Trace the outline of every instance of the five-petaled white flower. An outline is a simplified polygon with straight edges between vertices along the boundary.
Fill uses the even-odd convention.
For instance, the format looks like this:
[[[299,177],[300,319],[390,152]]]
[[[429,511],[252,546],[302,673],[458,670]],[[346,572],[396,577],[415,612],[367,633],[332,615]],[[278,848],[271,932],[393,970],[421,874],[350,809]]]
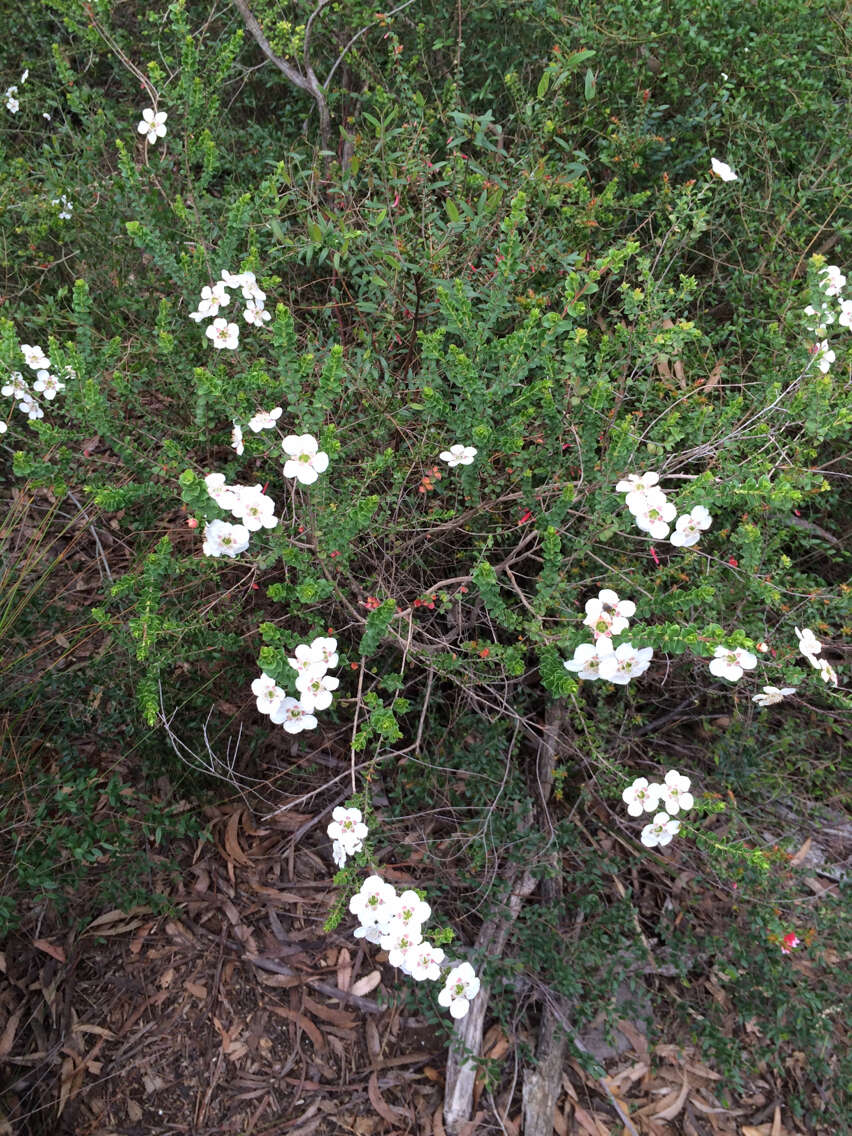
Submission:
[[[328,667],[321,653],[315,650],[312,645],[300,644],[295,648],[294,657],[287,658],[289,665],[301,676],[306,675],[314,677],[320,677],[326,673]]]
[[[315,654],[317,658],[325,664],[326,669],[332,668],[338,665],[339,657],[337,653],[337,640],[332,637],[318,637],[311,641],[310,648]]]
[[[329,460],[327,454],[319,449],[319,445],[316,438],[309,434],[299,436],[289,435],[282,441],[282,448],[288,456],[283,468],[284,476],[297,479],[301,483],[306,485],[313,484],[321,473],[327,469]]]
[[[205,526],[202,550],[205,556],[217,557],[222,556],[235,557],[247,549],[249,544],[249,530],[242,524],[233,524],[217,519],[210,522]]]
[[[477,449],[472,446],[466,446],[459,444],[454,444],[446,451],[440,453],[440,459],[446,462],[451,468],[461,465],[471,465],[476,457]]]
[[[229,305],[230,297],[225,289],[225,285],[220,281],[211,286],[204,286],[201,291],[201,297],[197,311],[189,313],[189,317],[198,323],[203,319],[217,316],[220,308]]]
[[[37,374],[37,378],[33,385],[34,389],[42,394],[48,401],[52,401],[56,395],[58,393],[65,389],[65,384],[60,381],[58,377],[45,370],[40,370]]]
[[[643,845],[650,848],[657,846],[666,846],[678,832],[680,828],[680,821],[671,818],[666,812],[662,811],[655,815],[654,820],[643,828],[640,838]]]
[[[798,644],[799,651],[815,666],[817,665],[813,657],[821,652],[822,648],[822,644],[815,636],[812,630],[806,627],[802,629],[795,627],[795,633],[799,641]]]
[[[212,473],[205,476],[204,480],[208,493],[220,508],[232,512],[238,500],[238,494],[236,488],[227,485],[224,474],[218,473]]]
[[[613,651],[611,638],[602,635],[594,644],[580,644],[575,649],[573,659],[563,661],[565,669],[577,674],[578,678],[586,680],[597,680],[600,676],[599,672],[602,660]]]
[[[629,474],[616,484],[616,492],[627,494],[625,502],[629,510],[634,511],[633,506],[640,507],[646,494],[653,489],[663,492],[657,488],[659,483],[659,474],[653,471],[648,471],[641,475]]]
[[[247,300],[247,302],[242,315],[248,324],[261,327],[271,319],[271,313],[266,310],[263,306],[254,299]]]
[[[712,521],[712,517],[704,506],[694,506],[689,513],[679,516],[675,525],[675,530],[671,535],[670,540],[672,544],[678,547],[690,547],[698,542],[702,532],[710,528]]]
[[[0,389],[0,394],[7,397],[11,396],[16,400],[25,400],[29,401],[32,397],[29,385],[21,373],[16,371],[11,373],[8,380]]]
[[[404,967],[407,955],[422,943],[422,934],[418,926],[407,927],[392,920],[383,931],[380,940],[381,947],[388,952],[388,963],[397,968]]]
[[[723,646],[716,646],[714,656],[709,665],[710,672],[715,676],[735,681],[742,677],[744,670],[752,670],[757,664],[756,656],[742,648],[730,648]]]
[[[438,1001],[441,1006],[449,1008],[451,1016],[455,1019],[461,1019],[468,1013],[470,1002],[478,993],[480,989],[480,981],[470,963],[464,962],[450,970],[446,978],[444,988],[438,993]]]
[[[694,797],[689,791],[691,783],[689,778],[674,770],[669,770],[665,776],[664,781],[660,787],[660,801],[669,815],[675,815],[681,810],[686,811],[692,808],[694,804]]]
[[[622,791],[622,799],[628,806],[627,810],[629,815],[635,817],[641,816],[643,812],[652,812],[657,808],[661,786],[656,783],[649,783],[647,778],[639,777],[627,788]]]
[[[585,605],[586,617],[583,621],[584,625],[590,627],[596,637],[618,635],[629,627],[629,619],[636,611],[635,603],[629,600],[621,600],[613,589],[601,589],[597,598],[588,600]]]
[[[274,502],[271,498],[263,493],[261,484],[253,486],[242,486],[236,487],[236,500],[232,508],[233,515],[240,519],[249,531],[258,531],[262,528],[272,529],[278,525],[279,519],[274,512],[275,507]]]
[[[677,510],[674,504],[668,501],[661,491],[653,490],[645,494],[641,506],[635,509],[631,509],[638,527],[649,534],[653,539],[663,539],[669,535],[670,529],[670,522],[677,516]]]
[[[282,416],[282,407],[275,407],[268,411],[259,411],[249,420],[248,425],[253,432],[257,433],[263,430],[274,428],[278,419]]]
[[[836,687],[838,684],[838,678],[836,670],[830,665],[826,659],[811,659],[812,663],[818,670],[821,678],[826,684],[831,683]]]
[[[332,820],[327,829],[327,834],[332,840],[341,844],[347,856],[352,856],[363,849],[363,841],[368,834],[368,827],[363,821],[361,810],[355,807],[351,808],[336,806],[332,813]]]
[[[838,316],[838,323],[844,327],[852,329],[852,299],[842,299],[840,302],[840,312]]]
[[[836,358],[836,354],[830,347],[828,341],[824,340],[814,345],[813,353],[817,355],[817,364],[820,371],[824,374],[828,373],[832,364]]]
[[[231,446],[239,457],[244,453],[243,433],[241,426],[237,423],[233,423],[231,434]]]
[[[752,696],[752,700],[760,706],[765,707],[775,705],[781,702],[791,695],[796,693],[796,688],[778,688],[774,686],[763,686],[763,693],[759,693]]]
[[[396,898],[395,888],[377,875],[372,875],[363,882],[359,891],[349,900],[349,912],[357,916],[363,927],[376,926],[386,922]]]
[[[17,113],[20,107],[20,104],[17,95],[18,89],[16,85],[12,85],[5,91],[4,96],[6,108],[10,113]]]
[[[20,349],[28,366],[32,369],[37,371],[42,370],[48,370],[51,366],[50,361],[44,353],[40,346],[34,345],[22,344]]]
[[[444,952],[442,948],[434,946],[427,942],[423,942],[409,949],[406,953],[403,961],[406,972],[417,981],[429,980],[434,981],[440,977],[440,964],[444,958]]]
[[[731,167],[727,163],[720,161],[713,157],[711,160],[711,169],[712,173],[719,177],[723,182],[729,182],[738,180],[737,176]]]
[[[209,338],[216,349],[223,349],[236,350],[239,345],[239,328],[237,324],[228,322],[224,317],[213,319],[213,323],[206,328],[205,335]]]
[[[281,724],[286,732],[294,734],[302,731],[317,728],[317,719],[301,701],[291,697],[285,697],[273,711],[270,715],[270,720],[276,724]]]
[[[846,283],[846,277],[841,273],[840,268],[836,265],[826,265],[820,270],[819,277],[819,283],[822,290],[828,296],[835,296],[839,295]]]
[[[274,679],[263,671],[259,677],[252,681],[251,688],[253,693],[256,697],[257,708],[259,712],[267,715],[277,708],[286,696],[286,692],[278,686]]]
[[[599,678],[617,685],[626,685],[631,679],[638,678],[648,670],[654,650],[650,647],[640,648],[634,648],[631,643],[626,642],[619,645],[613,652],[603,655],[600,660],[598,671]]]
[[[156,112],[151,108],[147,108],[142,111],[142,119],[137,126],[138,133],[145,135],[147,143],[155,143],[157,139],[165,137],[167,130],[165,124],[167,117],[167,113],[162,111]]]
[[[328,708],[332,702],[332,693],[339,685],[339,680],[331,675],[325,674],[320,675],[308,673],[309,674],[300,674],[296,681],[296,686],[300,693],[302,706],[309,712]]]

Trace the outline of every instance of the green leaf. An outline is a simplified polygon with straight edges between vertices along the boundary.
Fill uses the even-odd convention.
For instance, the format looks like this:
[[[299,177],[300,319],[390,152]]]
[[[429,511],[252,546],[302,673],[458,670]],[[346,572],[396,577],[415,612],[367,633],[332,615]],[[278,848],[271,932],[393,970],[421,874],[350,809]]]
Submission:
[[[584,93],[586,101],[590,101],[594,98],[596,91],[596,81],[595,76],[591,68],[588,68],[586,72],[584,89]]]
[[[455,223],[460,221],[460,214],[458,209],[454,202],[450,199],[445,200],[445,209],[451,221]]]
[[[550,70],[545,70],[540,78],[537,89],[537,96],[539,99],[543,99],[549,89],[550,81]]]

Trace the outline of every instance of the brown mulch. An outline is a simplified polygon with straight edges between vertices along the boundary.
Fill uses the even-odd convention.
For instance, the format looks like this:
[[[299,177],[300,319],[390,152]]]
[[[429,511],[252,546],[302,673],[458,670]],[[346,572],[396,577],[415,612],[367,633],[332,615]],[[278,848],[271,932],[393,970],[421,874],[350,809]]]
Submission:
[[[9,940],[0,967],[0,1136],[167,1136],[301,1136],[345,1133],[444,1136],[441,1114],[446,1035],[399,1003],[400,984],[380,953],[351,939],[347,923],[328,936],[321,929],[337,897],[327,862],[290,838],[306,818],[290,811],[258,824],[241,804],[210,810],[213,839],[192,849],[169,915],[157,915],[148,907],[106,911],[80,929]],[[627,1131],[615,1113],[613,1097],[641,1136],[717,1136],[788,1136],[799,1132],[767,1082],[758,1081],[733,1106],[720,1076],[687,1047],[649,1045],[639,1026],[625,1021],[620,1027],[623,1052],[609,1060],[604,1083],[568,1060],[552,1129],[560,1136],[622,1136]],[[486,1034],[484,1052],[503,1069],[496,1089],[480,1080],[469,1134],[520,1133],[519,1042],[534,1045],[534,1037],[509,1037],[495,1024]],[[398,885],[415,882],[401,869],[385,873]]]

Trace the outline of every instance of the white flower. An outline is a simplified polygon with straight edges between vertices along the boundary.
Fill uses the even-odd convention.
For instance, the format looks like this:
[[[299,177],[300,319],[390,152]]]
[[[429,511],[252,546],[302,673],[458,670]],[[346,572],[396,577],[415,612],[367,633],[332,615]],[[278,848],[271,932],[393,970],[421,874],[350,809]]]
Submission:
[[[4,95],[6,108],[11,113],[17,113],[20,107],[19,100],[15,97],[18,89],[17,86],[11,86],[6,91]]]
[[[202,550],[204,555],[213,557],[226,556],[233,558],[240,554],[248,548],[249,542],[249,530],[241,524],[236,525],[217,519],[210,522],[205,526]]]
[[[404,966],[408,951],[414,949],[422,943],[422,936],[419,926],[414,925],[409,927],[391,920],[381,937],[380,942],[382,949],[388,951],[388,960],[391,965],[398,968]]]
[[[294,650],[294,657],[288,658],[289,665],[301,676],[320,677],[326,673],[328,667],[321,653],[315,650],[312,645],[300,644]]]
[[[51,204],[55,206],[61,206],[59,214],[59,219],[71,219],[72,216],[73,206],[64,192],[59,198],[52,199]]]
[[[838,323],[843,326],[852,329],[852,299],[844,299],[840,301],[840,313],[838,316]]]
[[[642,844],[647,847],[664,846],[668,844],[680,829],[680,822],[671,818],[666,812],[660,812],[654,816],[654,821],[643,828],[640,839]]]
[[[142,111],[142,120],[137,124],[138,133],[145,135],[147,143],[155,143],[157,139],[165,137],[167,130],[165,123],[167,116],[166,112],[156,112],[151,108],[147,108]]]
[[[273,529],[279,524],[279,518],[274,514],[275,504],[271,497],[264,495],[261,484],[253,486],[236,486],[236,500],[232,508],[233,515],[240,519],[249,531],[258,531],[262,528]]]
[[[750,652],[741,648],[730,648],[723,646],[716,646],[714,656],[709,665],[710,672],[717,677],[722,677],[732,681],[738,680],[742,675],[744,671],[753,669],[757,662],[756,657]]]
[[[346,863],[348,854],[347,849],[342,842],[338,840],[333,842],[332,847],[332,857],[334,862],[339,869],[343,869]]]
[[[232,513],[238,499],[238,495],[236,489],[227,485],[224,474],[218,473],[212,473],[205,476],[204,481],[209,495],[220,507]]]
[[[676,507],[666,500],[662,492],[657,493],[653,491],[646,495],[640,507],[635,510],[631,509],[637,526],[655,539],[663,539],[669,535],[670,529],[669,522],[675,518],[677,513]]]
[[[451,468],[460,465],[468,465],[472,464],[477,453],[476,448],[471,446],[464,446],[460,444],[454,444],[446,451],[440,453],[440,459],[446,462]]]
[[[686,811],[692,808],[694,804],[694,797],[689,791],[691,783],[689,778],[675,770],[671,770],[666,773],[663,783],[660,787],[660,794],[661,802],[670,815],[675,815],[681,810]]]
[[[639,817],[643,812],[652,812],[657,808],[661,787],[658,783],[650,783],[643,776],[635,779],[631,785],[622,792],[622,799],[628,806],[627,811],[630,816]]]
[[[9,377],[9,381],[0,388],[0,393],[4,396],[8,397],[10,396],[17,400],[31,400],[31,393],[28,383],[20,372],[12,372]]]
[[[261,411],[254,415],[249,421],[248,426],[253,432],[257,433],[263,430],[274,428],[277,421],[280,417],[282,413],[282,407],[275,407],[268,411]]]
[[[332,702],[332,693],[339,685],[339,680],[327,674],[320,675],[312,674],[301,674],[296,680],[296,686],[301,695],[301,703],[305,710],[311,712],[328,708]]]
[[[52,116],[47,112],[42,112],[42,117],[48,121],[48,122],[52,121]]]
[[[352,896],[349,902],[349,911],[358,917],[359,921],[364,927],[377,926],[386,922],[391,914],[396,892],[392,885],[383,881],[379,875],[371,875],[362,884],[359,892]]]
[[[823,658],[818,660],[811,660],[815,666],[819,671],[822,681],[827,684],[831,682],[834,686],[838,686],[838,677],[835,669]]]
[[[58,378],[58,377],[43,369],[38,371],[36,380],[33,386],[35,390],[41,393],[48,401],[52,401],[56,394],[65,389],[65,385]]]
[[[8,428],[6,422],[0,419],[0,435],[5,434]]]
[[[406,953],[403,961],[405,970],[417,981],[429,980],[434,981],[440,977],[440,964],[444,958],[444,952],[442,948],[434,946],[427,942],[423,942],[409,949]]]
[[[33,400],[21,400],[17,405],[20,410],[27,414],[28,418],[32,421],[43,418],[44,414],[43,410],[39,404]]]
[[[338,665],[339,657],[337,653],[337,642],[335,638],[329,637],[317,637],[311,642],[310,647],[315,654],[325,665],[326,669],[330,669]]]
[[[244,453],[243,434],[241,426],[237,423],[233,423],[231,435],[231,446],[235,451],[239,457]]]
[[[244,319],[251,325],[263,327],[264,323],[270,321],[271,315],[262,305],[258,304],[256,300],[252,299],[247,302],[243,312]]]
[[[756,694],[751,698],[754,702],[763,707],[774,705],[779,703],[789,696],[796,693],[796,688],[778,688],[774,686],[763,686],[763,693]]]
[[[256,703],[258,711],[263,714],[269,714],[278,707],[286,696],[286,692],[278,686],[273,678],[263,671],[259,677],[252,681],[251,688],[256,697]]]
[[[612,652],[603,656],[600,661],[598,674],[600,679],[608,681],[618,685],[626,685],[631,679],[639,677],[648,670],[653,653],[653,649],[649,647],[636,649],[629,642],[623,643]]]
[[[798,644],[799,651],[810,661],[813,666],[818,666],[812,657],[818,655],[822,649],[822,644],[814,635],[811,629],[806,627],[802,629],[795,627],[795,633],[799,641]]]
[[[24,84],[28,78],[29,72],[28,68],[26,68],[21,75],[19,81],[20,84]]]
[[[382,927],[376,924],[364,925],[363,924],[354,929],[353,934],[356,939],[362,939],[375,945],[380,945],[381,939],[383,932]]]
[[[221,273],[221,279],[224,286],[230,288],[241,288],[243,283],[243,274],[234,274],[224,268]]]
[[[301,701],[291,697],[285,697],[270,714],[271,721],[276,724],[282,724],[286,732],[293,734],[316,728],[317,724],[317,719]]]
[[[332,820],[327,829],[327,835],[333,840],[341,840],[346,844],[359,845],[368,834],[368,829],[363,820],[361,810],[356,807],[348,808],[337,806],[332,813]]]
[[[239,345],[239,329],[237,324],[230,323],[223,317],[213,319],[213,323],[206,328],[205,335],[209,338],[216,349],[223,349],[236,350]]]
[[[203,319],[217,316],[220,308],[229,305],[230,297],[225,289],[225,285],[220,281],[211,286],[204,286],[201,291],[201,297],[197,311],[188,314],[196,323]]]
[[[613,589],[601,589],[597,598],[587,601],[585,605],[586,617],[582,623],[591,628],[596,638],[600,636],[613,636],[619,634],[629,626],[629,618],[636,612],[635,603],[628,600],[621,600]]]
[[[420,898],[416,891],[408,888],[398,896],[394,908],[393,917],[394,923],[399,923],[407,927],[415,927],[419,928],[431,917],[431,908],[429,904]]]
[[[813,330],[821,329],[823,334],[825,334],[825,328],[833,324],[835,318],[829,308],[823,307],[819,310],[809,305],[803,310],[809,325]]]
[[[834,296],[839,295],[846,283],[846,278],[841,272],[838,266],[834,265],[826,265],[821,270],[819,276],[819,282],[820,288],[824,291],[827,296]]]
[[[308,433],[300,436],[289,435],[282,441],[282,448],[288,456],[283,468],[284,476],[291,478],[295,477],[300,483],[308,485],[314,483],[320,474],[328,468],[328,454],[319,450],[317,439]]]
[[[823,374],[827,374],[836,358],[835,352],[831,350],[828,341],[824,340],[815,345],[814,352],[817,356],[817,364],[820,370]]]
[[[453,968],[446,977],[444,988],[438,993],[438,1001],[441,1006],[449,1008],[451,1016],[455,1019],[460,1019],[468,1013],[470,1002],[478,993],[480,989],[480,980],[476,975],[470,963],[464,962]]]
[[[22,344],[20,349],[28,366],[34,370],[48,370],[51,366],[50,361],[45,355],[41,347],[34,345]]]
[[[602,659],[613,651],[611,639],[602,635],[594,644],[581,644],[575,648],[573,659],[564,661],[565,669],[574,672],[581,679],[594,680],[600,677],[599,670]]]
[[[684,514],[678,517],[675,527],[670,539],[672,544],[678,547],[690,547],[699,541],[702,531],[709,529],[712,523],[712,517],[704,506],[699,506],[694,507],[688,514]]]
[[[642,475],[632,474],[628,474],[625,479],[620,480],[616,486],[616,492],[623,492],[627,494],[634,493],[644,494],[654,487],[658,486],[659,480],[659,474],[652,471],[648,471]]]
[[[720,161],[713,157],[711,160],[711,171],[723,181],[728,182],[738,180],[737,176],[728,164]]]

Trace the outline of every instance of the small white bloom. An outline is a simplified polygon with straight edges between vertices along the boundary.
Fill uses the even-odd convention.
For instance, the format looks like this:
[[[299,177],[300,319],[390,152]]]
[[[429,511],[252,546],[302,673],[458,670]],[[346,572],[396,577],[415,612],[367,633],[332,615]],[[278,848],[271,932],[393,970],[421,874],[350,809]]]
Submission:
[[[204,481],[209,495],[220,507],[230,512],[232,511],[237,501],[237,493],[235,488],[227,485],[224,474],[218,473],[212,473],[205,476]]]
[[[368,829],[363,820],[361,810],[356,807],[346,808],[342,806],[336,806],[332,813],[332,820],[327,829],[328,836],[334,840],[339,840],[352,844],[360,843],[368,834]]]
[[[263,306],[258,304],[255,300],[249,300],[246,304],[242,315],[248,324],[261,327],[267,322],[271,320],[271,313],[266,310]]]
[[[731,681],[737,681],[742,675],[744,671],[753,669],[757,662],[756,657],[750,652],[742,648],[728,648],[724,646],[716,646],[714,656],[709,665],[710,672],[715,676],[725,678]]]
[[[353,934],[356,939],[362,939],[375,945],[380,945],[382,935],[383,931],[382,927],[376,924],[364,925],[363,924],[354,929]]]
[[[238,456],[242,456],[244,452],[243,434],[241,426],[237,423],[233,423],[231,435],[231,446],[235,451]]]
[[[465,962],[453,968],[446,977],[444,988],[438,993],[438,1001],[441,1006],[449,1008],[451,1016],[455,1019],[460,1019],[468,1013],[471,1000],[477,995],[480,989],[480,980],[476,975],[470,963]]]
[[[209,338],[216,349],[223,349],[236,350],[239,345],[239,329],[237,324],[230,323],[223,317],[213,319],[213,323],[206,328],[205,335]]]
[[[258,531],[262,528],[273,529],[279,524],[279,518],[274,514],[275,504],[271,497],[264,495],[261,484],[253,486],[236,486],[236,500],[232,508],[233,515],[241,520],[250,531]]]
[[[422,942],[405,953],[404,964],[407,971],[415,981],[436,980],[440,977],[440,964],[444,958],[444,952],[442,948],[434,946],[427,942]]]
[[[796,688],[778,688],[774,686],[763,686],[763,693],[759,693],[752,696],[752,700],[760,706],[765,707],[775,705],[781,702],[791,695],[796,693]]]
[[[202,550],[205,556],[219,557],[220,556],[235,557],[247,549],[249,544],[249,530],[241,524],[236,525],[217,519],[210,522],[205,526]]]
[[[830,349],[828,341],[824,340],[815,345],[814,352],[817,356],[817,364],[821,372],[826,375],[829,372],[831,365],[836,359],[836,355],[834,351]]]
[[[582,623],[591,628],[596,638],[603,636],[616,636],[629,627],[629,618],[636,612],[635,603],[629,600],[621,600],[613,589],[602,589],[596,599],[591,599],[585,603],[586,617]]]
[[[339,680],[331,675],[301,674],[296,680],[296,686],[300,693],[302,706],[309,712],[327,709],[332,704],[332,692],[338,688]]]
[[[839,295],[846,283],[846,278],[841,272],[838,266],[834,265],[826,265],[821,270],[819,276],[819,284],[821,289],[828,296],[835,296]]]
[[[838,316],[838,323],[844,327],[852,329],[852,299],[844,299],[840,301],[840,313]]]
[[[271,714],[280,704],[286,696],[286,692],[278,686],[273,678],[263,671],[259,677],[252,681],[251,688],[256,697],[256,704],[259,712],[265,714]]]
[[[648,670],[653,653],[653,649],[649,647],[636,649],[629,642],[620,644],[612,653],[604,655],[600,661],[598,674],[600,679],[611,682],[617,685],[626,685],[631,679],[638,678]]]
[[[663,498],[663,494],[655,495],[653,493],[646,495],[640,508],[636,512],[632,510],[637,526],[655,539],[663,539],[669,535],[670,529],[670,522],[676,517],[677,511],[675,506]]]
[[[270,715],[270,720],[276,724],[282,724],[286,732],[293,734],[316,728],[317,720],[308,707],[301,701],[291,697],[285,697]]]
[[[47,112],[42,112],[42,117],[49,122],[52,121],[52,116]]]
[[[815,331],[820,330],[824,336],[827,327],[834,323],[835,317],[828,307],[821,307],[819,310],[808,304],[804,311],[809,327]]]
[[[654,818],[653,822],[643,828],[640,839],[642,844],[647,847],[664,846],[668,844],[680,829],[680,822],[671,818],[666,812],[659,812]]]
[[[394,922],[398,922],[407,927],[420,927],[431,917],[431,908],[429,904],[420,898],[416,891],[408,888],[397,897],[393,915]]]
[[[347,850],[343,843],[339,840],[332,843],[332,858],[337,867],[342,870],[345,866],[347,859]]]
[[[0,435],[5,434],[8,428],[7,424],[4,420],[0,419]]]
[[[349,912],[357,916],[363,927],[378,926],[386,922],[391,914],[396,892],[392,885],[383,881],[379,875],[372,875],[363,882],[359,891],[349,900]]]
[[[20,372],[12,372],[9,377],[9,381],[0,388],[0,394],[7,397],[11,396],[16,400],[25,400],[30,401],[32,397],[28,383]]]
[[[663,783],[660,787],[660,794],[661,802],[668,814],[675,815],[681,810],[686,811],[692,808],[694,804],[694,797],[689,791],[691,783],[689,778],[675,770],[671,770],[666,773]]]
[[[138,133],[145,135],[147,143],[155,143],[157,139],[165,137],[167,130],[165,124],[167,117],[167,113],[162,111],[156,112],[151,108],[147,108],[142,111],[142,119],[137,126]]]
[[[275,407],[268,411],[261,411],[255,414],[249,421],[248,426],[253,432],[257,433],[263,430],[274,428],[282,413],[282,407]]]
[[[24,84],[27,80],[29,73],[28,68],[26,68],[21,75],[19,81],[20,84]]]
[[[337,642],[335,638],[331,637],[317,637],[311,642],[310,647],[315,654],[325,665],[326,669],[330,669],[338,665],[339,657],[337,653]]]
[[[712,517],[704,506],[694,506],[690,513],[681,515],[676,522],[675,529],[670,538],[672,544],[678,547],[690,547],[698,542],[702,532],[710,528],[712,521]]]
[[[9,112],[14,114],[17,113],[20,108],[19,100],[15,97],[17,90],[17,86],[11,86],[5,93],[5,102],[6,108]]]
[[[838,684],[838,678],[836,670],[830,665],[826,659],[821,659],[817,660],[812,660],[818,671],[823,682],[827,684],[831,683],[836,687]]]
[[[32,421],[43,418],[44,414],[43,410],[39,404],[33,400],[21,400],[17,405],[20,410],[27,414],[28,418]]]
[[[628,816],[638,817],[644,812],[653,812],[658,806],[661,787],[658,783],[650,783],[645,777],[639,777],[627,788],[622,793],[622,799],[627,805]]]
[[[649,471],[641,475],[633,474],[629,474],[623,479],[618,482],[616,486],[616,492],[629,494],[634,493],[644,494],[658,485],[659,481],[659,474],[653,471]]]
[[[408,951],[418,947],[422,942],[422,935],[418,926],[407,927],[391,920],[381,937],[380,942],[382,949],[388,951],[388,960],[391,965],[397,968],[402,967],[405,963]]]
[[[328,667],[321,653],[315,650],[312,645],[300,644],[294,650],[294,657],[288,658],[289,665],[301,676],[320,677],[326,673]]]
[[[711,171],[723,181],[727,182],[735,181],[739,179],[731,167],[727,163],[720,161],[713,157],[711,160]]]
[[[565,669],[577,674],[578,678],[588,680],[598,679],[602,659],[613,651],[611,638],[602,635],[594,644],[581,644],[575,648],[573,659],[563,661]]]
[[[327,469],[329,460],[327,454],[319,449],[317,439],[307,433],[301,436],[289,435],[282,441],[282,448],[288,456],[283,468],[284,476],[297,479],[300,483],[308,485],[314,483],[320,474]]]
[[[822,649],[822,644],[815,636],[811,629],[806,627],[802,629],[795,627],[795,633],[798,639],[798,649],[815,667],[817,664],[813,660],[812,656],[818,655]]]
[[[52,401],[56,395],[58,393],[65,389],[65,384],[59,381],[58,377],[45,370],[41,370],[37,372],[37,378],[33,386],[35,390],[41,393],[48,401]]]
[[[461,465],[471,465],[473,462],[477,453],[477,448],[470,446],[464,446],[460,444],[456,444],[451,446],[448,450],[440,453],[440,459],[446,462],[451,468]]]
[[[49,360],[45,355],[41,347],[34,345],[22,344],[20,349],[28,366],[32,369],[37,371],[42,370],[49,370],[51,365]]]

